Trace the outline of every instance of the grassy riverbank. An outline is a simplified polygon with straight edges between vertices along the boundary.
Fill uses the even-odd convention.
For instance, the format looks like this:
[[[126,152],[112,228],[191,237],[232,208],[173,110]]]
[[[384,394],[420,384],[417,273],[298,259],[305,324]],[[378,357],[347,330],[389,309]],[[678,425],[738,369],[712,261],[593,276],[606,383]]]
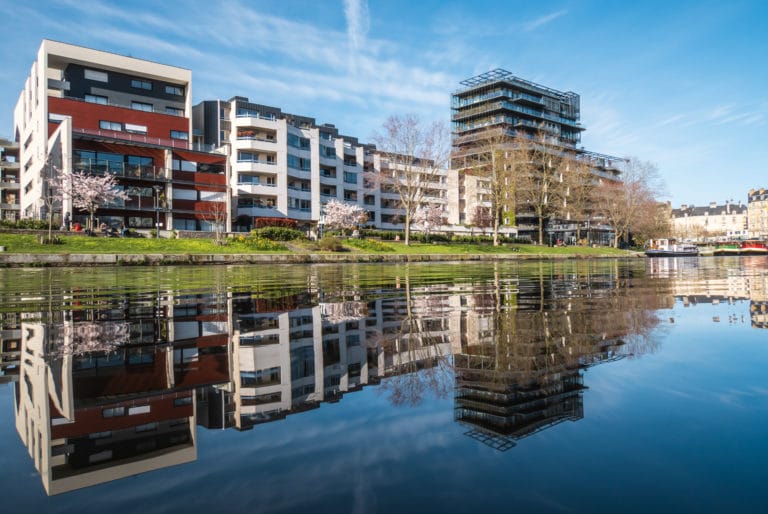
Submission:
[[[229,239],[225,245],[218,245],[210,239],[165,239],[90,237],[78,235],[59,235],[59,244],[40,244],[36,235],[0,233],[0,246],[5,246],[5,253],[38,254],[115,254],[130,255],[153,254],[179,255],[224,254],[302,254],[325,253],[315,243],[307,242],[278,243],[244,237]],[[582,247],[554,247],[520,244],[512,244],[496,247],[489,244],[447,243],[434,244],[426,243],[412,243],[409,247],[400,242],[387,242],[367,240],[342,241],[344,253],[360,254],[427,255],[509,254],[553,256],[627,256],[629,252],[603,247],[596,248]]]

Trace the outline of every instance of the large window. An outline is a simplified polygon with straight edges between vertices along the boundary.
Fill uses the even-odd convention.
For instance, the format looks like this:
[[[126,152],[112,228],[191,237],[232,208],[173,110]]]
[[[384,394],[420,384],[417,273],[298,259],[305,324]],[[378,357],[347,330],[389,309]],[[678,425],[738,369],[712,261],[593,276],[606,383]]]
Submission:
[[[99,123],[99,129],[118,131],[122,131],[123,127],[122,128],[122,123],[113,121],[101,120]]]
[[[184,92],[184,88],[179,86],[166,85],[165,88],[165,93],[168,94],[180,96],[183,96]]]
[[[152,112],[154,111],[153,106],[152,104],[148,103],[133,101],[131,103],[131,108],[135,110],[139,110],[147,112]]]
[[[108,75],[106,72],[89,69],[84,69],[84,78],[90,80],[102,82],[108,82]]]
[[[302,137],[292,134],[288,134],[287,138],[289,146],[300,149],[310,149],[310,139]]]
[[[86,94],[84,98],[86,102],[99,104],[103,105],[107,105],[108,103],[108,97],[100,95],[98,95]]]
[[[185,131],[181,131],[171,130],[170,135],[172,139],[188,140],[189,138],[188,132]]]
[[[152,82],[146,80],[138,79],[132,79],[131,82],[131,87],[139,89],[148,90],[152,90]]]
[[[184,114],[184,110],[180,108],[168,106],[166,106],[165,109],[166,114],[168,114],[178,116],[183,116]]]
[[[307,158],[302,158],[289,154],[287,155],[288,166],[296,169],[308,171],[311,169],[311,160]]]

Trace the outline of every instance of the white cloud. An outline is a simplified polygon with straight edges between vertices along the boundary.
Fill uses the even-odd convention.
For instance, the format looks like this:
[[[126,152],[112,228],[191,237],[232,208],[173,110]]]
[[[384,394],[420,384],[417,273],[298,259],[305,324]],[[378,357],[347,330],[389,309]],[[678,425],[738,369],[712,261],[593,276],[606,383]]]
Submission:
[[[535,30],[563,16],[567,14],[568,10],[561,10],[540,17],[536,19],[526,23],[523,26],[523,30],[530,32]]]
[[[366,0],[344,0],[344,12],[347,23],[347,34],[349,39],[351,50],[355,53],[364,46],[365,41],[370,25],[369,12]]]

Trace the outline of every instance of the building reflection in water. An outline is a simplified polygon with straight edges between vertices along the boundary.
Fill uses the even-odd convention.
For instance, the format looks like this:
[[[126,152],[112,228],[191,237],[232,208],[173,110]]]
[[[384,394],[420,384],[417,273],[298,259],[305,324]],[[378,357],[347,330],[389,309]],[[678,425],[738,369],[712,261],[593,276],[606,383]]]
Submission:
[[[336,402],[368,385],[379,384],[394,404],[418,404],[425,394],[454,395],[455,421],[467,426],[467,435],[504,451],[520,439],[559,422],[583,418],[583,370],[589,366],[654,350],[649,335],[657,324],[656,310],[671,307],[674,297],[666,279],[634,284],[611,268],[603,272],[538,275],[534,277],[495,278],[473,283],[413,285],[406,275],[384,288],[324,291],[316,286],[297,293],[245,291],[187,295],[171,292],[104,298],[90,308],[7,315],[3,325],[4,377],[16,383],[16,428],[35,464],[49,495],[196,460],[197,427],[245,429],[318,407],[323,402]],[[69,292],[69,306],[75,303],[77,292]]]
[[[744,256],[738,257],[705,259],[686,259],[670,258],[648,259],[650,276],[668,279],[674,297],[686,307],[699,304],[733,304],[749,301],[749,309],[750,323],[753,328],[762,329],[768,328],[768,275],[764,272],[768,264],[764,256]],[[708,273],[711,268],[725,269],[725,273]],[[729,322],[740,322],[739,318],[735,319],[731,315]],[[713,321],[718,322],[723,321],[716,316]]]

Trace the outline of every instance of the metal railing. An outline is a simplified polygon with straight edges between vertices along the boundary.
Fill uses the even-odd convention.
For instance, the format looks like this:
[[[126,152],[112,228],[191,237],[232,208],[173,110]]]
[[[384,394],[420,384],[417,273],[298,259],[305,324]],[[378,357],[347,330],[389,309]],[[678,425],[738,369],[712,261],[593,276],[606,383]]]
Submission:
[[[169,139],[152,137],[145,135],[119,131],[100,129],[72,128],[73,133],[98,136],[106,138],[154,145],[184,149],[190,149],[190,142],[186,140]]]

